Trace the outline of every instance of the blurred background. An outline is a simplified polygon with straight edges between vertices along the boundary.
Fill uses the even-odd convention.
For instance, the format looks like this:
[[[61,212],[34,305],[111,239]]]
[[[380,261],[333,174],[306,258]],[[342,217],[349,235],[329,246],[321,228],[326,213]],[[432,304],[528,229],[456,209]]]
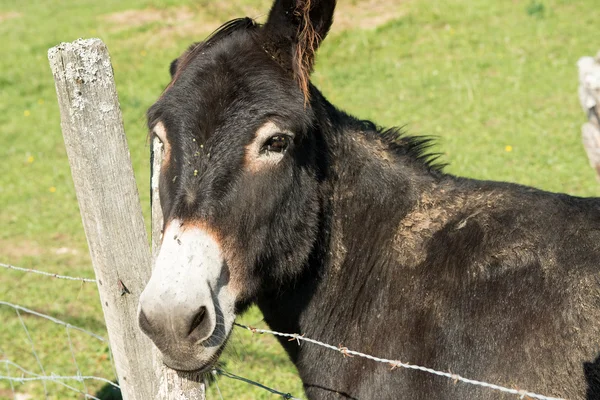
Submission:
[[[339,0],[334,25],[318,54],[313,83],[338,107],[383,126],[402,125],[409,133],[438,136],[436,151],[442,152],[449,173],[481,179],[510,181],[579,196],[600,196],[600,189],[581,143],[580,125],[586,120],[577,98],[577,59],[599,51],[598,24],[600,13],[596,0]],[[0,0],[0,229],[0,263],[82,277],[93,276],[61,131],[53,79],[47,60],[47,50],[61,42],[90,37],[102,38],[110,51],[129,144],[145,216],[149,223],[149,146],[144,113],[169,82],[169,64],[193,42],[199,40],[231,18],[248,16],[264,22],[271,0],[100,0]],[[0,360],[10,360],[37,374],[75,375],[79,373],[115,379],[106,344],[75,333],[65,334],[65,328],[27,315],[18,316],[13,308],[0,306]],[[95,284],[51,279],[0,268],[0,301],[18,304],[105,336],[104,322]],[[302,386],[290,361],[273,338],[236,331],[223,358],[227,370],[302,398]],[[81,398],[84,396],[51,381],[18,383],[0,379],[0,399]],[[222,378],[218,382],[223,398],[268,399],[277,397],[243,383]],[[101,398],[110,398],[102,381],[70,382],[73,387]],[[243,323],[264,327],[260,313],[255,308],[242,318]],[[21,376],[22,372],[11,363],[0,364],[0,375]],[[208,398],[220,398],[214,385],[208,389]]]

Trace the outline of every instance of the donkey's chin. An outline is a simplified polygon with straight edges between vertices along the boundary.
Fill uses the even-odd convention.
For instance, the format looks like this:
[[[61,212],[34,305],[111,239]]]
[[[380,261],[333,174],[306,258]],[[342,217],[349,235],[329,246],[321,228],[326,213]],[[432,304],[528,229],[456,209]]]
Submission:
[[[216,364],[227,343],[231,329],[225,339],[218,345],[208,347],[198,344],[195,348],[191,348],[186,351],[177,351],[175,355],[171,352],[161,352],[163,363],[168,367],[179,372],[202,374],[210,372]],[[211,341],[210,337],[207,341]]]
[[[163,354],[163,363],[168,367],[179,372],[199,374],[205,374],[213,370],[226,344],[224,344],[212,354],[208,355],[207,352],[203,352],[202,358],[194,357],[192,356],[185,360],[178,359],[174,359]]]

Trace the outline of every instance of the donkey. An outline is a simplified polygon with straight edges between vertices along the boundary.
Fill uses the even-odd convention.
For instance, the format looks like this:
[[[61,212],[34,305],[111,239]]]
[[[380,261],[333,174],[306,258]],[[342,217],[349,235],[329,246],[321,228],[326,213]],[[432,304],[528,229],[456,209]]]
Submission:
[[[333,106],[309,81],[316,51],[331,26],[336,0],[275,0],[263,26],[246,17],[226,23],[205,41],[193,45],[171,65],[171,82],[148,112],[149,130],[164,143],[165,154],[159,179],[160,201],[164,216],[163,238],[152,276],[140,298],[139,325],[161,351],[165,364],[179,371],[209,372],[226,344],[236,317],[252,304],[257,304],[272,330],[295,333],[389,359],[397,359],[493,383],[573,399],[600,399],[600,200],[550,193],[514,184],[460,178],[445,173],[429,150],[431,139],[411,136],[351,116]],[[298,370],[308,399],[498,399],[515,397],[417,371],[395,370],[369,360],[342,357],[322,347],[280,340]]]

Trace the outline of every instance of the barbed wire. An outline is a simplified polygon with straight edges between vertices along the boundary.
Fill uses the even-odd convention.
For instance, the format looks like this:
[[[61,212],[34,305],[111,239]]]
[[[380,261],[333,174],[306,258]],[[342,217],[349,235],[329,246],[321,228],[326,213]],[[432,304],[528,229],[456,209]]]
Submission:
[[[31,350],[39,367],[44,375],[46,375],[44,368],[38,355],[35,349],[35,345],[19,311],[19,309],[15,309],[16,313],[21,324],[26,334],[29,343],[31,347]],[[46,398],[48,397],[48,393],[46,383],[45,381],[41,381],[44,389],[44,393]]]
[[[0,360],[0,363],[5,363],[8,372],[8,367],[9,365],[16,368],[25,374],[30,375],[26,377],[24,376],[0,375],[0,380],[5,380],[9,381],[14,394],[14,389],[13,382],[22,383],[37,381],[45,382],[50,381],[58,384],[80,394],[84,395],[85,398],[96,400],[101,400],[87,392],[87,386],[83,391],[64,382],[70,380],[85,383],[86,380],[96,380],[112,386],[120,390],[119,385],[107,379],[101,377],[77,375],[75,376],[63,376],[54,374],[46,375],[41,375],[28,370],[21,366],[9,360]]]
[[[11,365],[30,375],[30,377],[17,377],[0,375],[0,380],[9,380],[12,389],[12,382],[42,381],[47,396],[45,382],[50,380],[58,383],[85,396],[87,398],[98,399],[88,394],[85,380],[99,380],[119,388],[117,384],[105,378],[90,376],[81,376],[73,350],[69,330],[76,329],[104,342],[108,340],[92,332],[52,317],[21,306],[0,300],[0,305],[11,307],[15,310],[20,321],[26,333],[34,355],[44,375],[40,375],[27,370],[8,360],[0,360],[7,367]],[[46,375],[35,350],[33,342],[19,312],[22,311],[49,320],[66,328],[72,358],[78,372],[78,376],[68,376]],[[256,328],[237,323],[233,324],[253,333],[268,334],[289,338],[298,342],[303,341],[324,347],[341,353],[345,356],[355,356],[390,365],[391,369],[402,368],[421,371],[450,379],[454,381],[469,384],[520,396],[522,398],[526,396],[532,398],[542,400],[564,400],[560,398],[547,396],[524,390],[510,388],[482,381],[466,378],[455,373],[439,371],[431,368],[407,363],[401,361],[377,357],[349,349],[343,346],[334,346],[314,339],[308,338],[303,335],[278,332],[270,330]],[[214,369],[213,374],[241,381],[256,386],[286,399],[299,400],[291,395],[268,387],[262,384],[226,371],[222,369]],[[1,263],[0,267],[30,273],[34,273],[55,278],[85,282],[96,283],[95,279],[68,276],[31,269],[23,268]],[[84,385],[85,392],[66,384],[61,380],[76,380]]]
[[[29,273],[33,273],[55,278],[69,280],[94,283],[97,281],[95,279],[67,276],[33,269],[17,267],[9,264],[0,263],[0,267],[13,270]]]
[[[15,392],[14,388],[11,383],[13,382],[23,383],[33,381],[51,381],[71,390],[82,395],[86,398],[97,400],[102,400],[88,393],[80,390],[57,379],[53,379],[54,377],[46,376],[42,376],[38,378],[29,378],[8,376],[4,376],[0,375],[0,380],[9,380],[14,395]],[[63,378],[63,377],[57,377],[55,378]],[[65,379],[70,377],[64,377]],[[46,399],[48,397],[46,393]]]
[[[108,379],[100,377],[83,375],[77,361],[71,335],[71,330],[76,330],[81,332],[109,345],[109,358],[114,371],[114,364],[108,341],[103,337],[91,331],[76,326],[56,318],[21,306],[0,300],[0,306],[5,306],[13,308],[24,331],[37,365],[41,372],[41,374],[31,371],[14,362],[9,360],[5,352],[1,351],[3,359],[0,359],[0,365],[4,363],[6,374],[0,375],[0,380],[8,381],[14,398],[15,392],[14,382],[23,383],[35,381],[40,382],[43,386],[45,398],[48,398],[49,394],[46,383],[50,381],[60,385],[79,394],[83,395],[87,399],[101,400],[100,399],[88,393],[88,389],[86,381],[92,380],[99,381],[120,389],[119,385]],[[56,324],[64,327],[72,360],[76,370],[77,375],[67,376],[57,375],[53,373],[47,374],[40,358],[37,353],[34,342],[21,313],[27,313],[50,321]],[[65,381],[75,381],[82,384],[83,390],[66,383]],[[14,376],[11,372],[9,367],[16,368],[23,376]]]
[[[82,395],[87,399],[102,400],[90,394],[84,381],[89,380],[97,380],[113,386],[120,390],[120,385],[101,377],[81,375],[78,363],[77,363],[69,331],[75,329],[85,333],[99,340],[107,342],[106,339],[94,333],[51,316],[40,313],[31,309],[4,301],[0,301],[0,305],[8,306],[14,309],[25,332],[38,366],[41,370],[43,375],[28,370],[16,363],[7,359],[0,359],[0,364],[5,364],[6,375],[0,375],[0,380],[8,381],[12,392],[16,393],[13,383],[42,382],[46,399],[48,395],[46,382],[51,381]],[[65,376],[53,374],[47,375],[35,349],[31,336],[21,316],[20,311],[46,319],[65,327],[72,359],[78,374],[74,376]],[[220,369],[214,369],[212,375],[238,380],[248,384],[253,385],[288,400],[300,400],[289,393],[285,393],[269,387],[260,383]],[[0,267],[23,272],[37,274],[54,278],[76,281],[96,283],[95,279],[68,276],[32,269],[18,267],[0,262]],[[85,387],[83,391],[64,382],[70,380],[80,382]],[[11,376],[9,366],[12,366],[28,376]],[[217,383],[217,389],[220,397],[223,398]]]
[[[448,378],[456,382],[461,382],[469,384],[520,396],[521,398],[528,397],[541,400],[565,400],[561,398],[547,396],[524,390],[507,388],[502,386],[482,381],[466,378],[454,373],[440,371],[430,368],[406,363],[401,361],[377,357],[349,349],[343,346],[335,346],[313,339],[305,337],[304,335],[296,334],[283,333],[265,329],[259,329],[234,322],[234,325],[247,330],[253,333],[270,334],[277,336],[289,338],[298,342],[303,341],[324,347],[341,353],[345,356],[357,356],[390,365],[392,370],[399,367],[402,368],[416,370]]]
[[[8,306],[18,311],[22,311],[51,321],[55,323],[66,327],[67,328],[77,330],[87,334],[99,340],[104,342],[108,342],[107,339],[97,334],[82,328],[76,326],[48,315],[37,312],[28,308],[4,301],[0,301],[0,305]]]
[[[28,370],[16,363],[7,359],[2,359],[0,362],[11,366],[16,368],[22,372],[33,377],[29,378],[10,376],[6,376],[0,375],[0,379],[6,379],[19,382],[23,381],[44,380],[75,380],[81,382],[87,380],[96,380],[112,386],[120,390],[119,384],[105,378],[94,376],[86,376],[82,375],[70,376],[63,376],[54,374],[46,375],[40,375]]]
[[[273,394],[278,395],[287,400],[302,400],[292,396],[290,393],[282,392],[272,388],[266,386],[260,383],[231,373],[219,368],[212,369],[214,374],[232,379],[238,380],[251,385],[256,386]],[[220,395],[220,389],[219,392]]]
[[[11,391],[13,394],[13,400],[15,396],[15,389],[12,381],[9,380],[9,383]],[[5,359],[7,358],[6,354],[2,348],[0,348],[0,354],[4,360]],[[5,370],[7,375],[10,374],[10,370],[8,364],[5,364]]]

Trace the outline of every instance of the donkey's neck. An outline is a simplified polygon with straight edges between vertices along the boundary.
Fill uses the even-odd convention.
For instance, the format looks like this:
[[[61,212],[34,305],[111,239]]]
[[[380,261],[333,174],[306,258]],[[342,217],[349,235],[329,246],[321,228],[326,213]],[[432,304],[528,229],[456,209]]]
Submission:
[[[377,132],[369,130],[367,125],[339,112],[327,117],[338,119],[328,126],[338,126],[335,131],[323,129],[323,142],[327,144],[330,157],[326,166],[325,180],[322,184],[322,224],[319,235],[304,274],[287,287],[259,300],[258,304],[272,329],[285,332],[303,334],[336,345],[340,343],[351,344],[352,329],[372,323],[383,300],[381,294],[371,291],[377,280],[389,280],[392,274],[398,275],[396,256],[393,252],[393,243],[399,223],[413,207],[423,186],[430,186],[435,179],[425,168],[419,168],[413,161],[397,155],[381,138]],[[280,340],[301,372],[310,368],[307,362],[306,345],[300,346],[294,341]],[[340,129],[340,119],[346,122]]]

